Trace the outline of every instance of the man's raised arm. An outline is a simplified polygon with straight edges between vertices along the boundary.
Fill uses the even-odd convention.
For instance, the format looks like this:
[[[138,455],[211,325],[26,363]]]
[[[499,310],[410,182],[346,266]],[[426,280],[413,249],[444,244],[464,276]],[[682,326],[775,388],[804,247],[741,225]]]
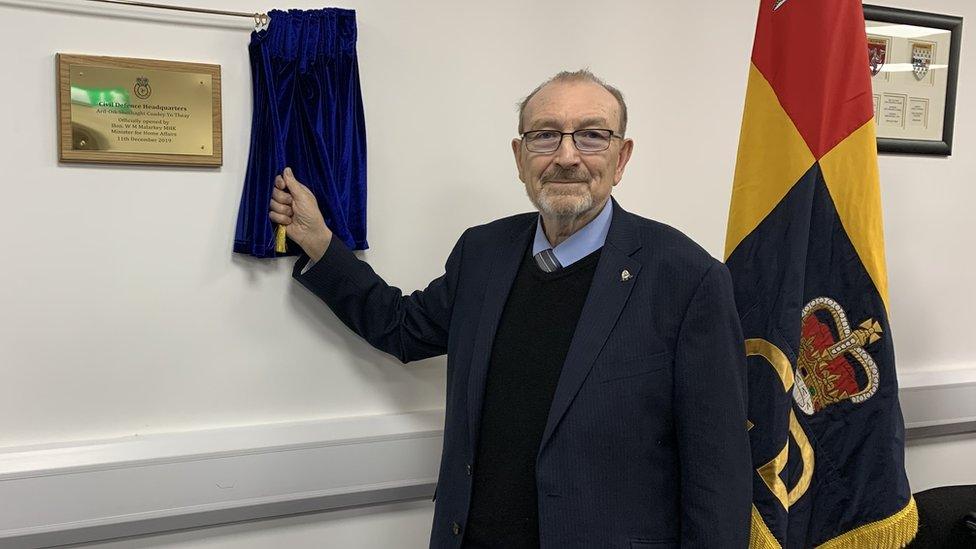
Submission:
[[[294,177],[290,169],[286,168],[282,176],[276,178],[268,215],[272,221],[285,227],[287,236],[301,247],[304,253],[295,264],[293,276],[327,304],[343,323],[375,347],[396,357],[404,363],[445,353],[464,240],[463,235],[449,257],[445,266],[445,274],[432,281],[426,289],[404,296],[399,288],[388,285],[368,264],[360,260],[327,228],[313,194]],[[307,262],[315,262],[309,268]]]

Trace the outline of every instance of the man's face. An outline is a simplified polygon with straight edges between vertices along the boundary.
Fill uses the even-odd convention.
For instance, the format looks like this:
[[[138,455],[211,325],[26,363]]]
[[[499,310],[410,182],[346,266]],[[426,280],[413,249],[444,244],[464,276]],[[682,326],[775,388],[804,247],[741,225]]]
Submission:
[[[633,147],[632,140],[612,138],[609,149],[598,152],[578,152],[571,135],[565,135],[556,151],[549,153],[530,152],[521,139],[513,139],[512,146],[520,178],[525,185],[528,196],[537,209],[548,217],[575,218],[596,214],[622,176]],[[523,131],[544,130],[571,132],[581,129],[609,129],[619,136],[620,116],[617,100],[600,85],[589,81],[551,83],[541,89],[524,108]]]

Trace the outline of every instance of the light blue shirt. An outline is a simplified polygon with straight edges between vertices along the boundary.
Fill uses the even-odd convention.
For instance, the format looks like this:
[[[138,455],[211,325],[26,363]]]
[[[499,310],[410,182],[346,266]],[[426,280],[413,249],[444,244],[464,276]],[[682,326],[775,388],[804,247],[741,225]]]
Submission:
[[[613,213],[612,200],[608,197],[605,205],[599,214],[592,220],[554,248],[548,240],[543,229],[541,214],[538,219],[532,253],[535,255],[546,249],[552,248],[555,256],[563,267],[567,267],[600,248],[604,245],[609,229]]]

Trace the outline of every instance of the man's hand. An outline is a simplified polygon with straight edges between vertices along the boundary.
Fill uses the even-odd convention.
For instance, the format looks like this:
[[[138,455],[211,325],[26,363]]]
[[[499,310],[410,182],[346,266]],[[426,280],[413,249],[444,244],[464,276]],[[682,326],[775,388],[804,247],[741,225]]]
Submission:
[[[323,256],[331,241],[332,233],[325,224],[313,193],[295,178],[290,168],[286,167],[282,175],[276,176],[270,204],[269,217],[273,222],[284,226],[288,237],[299,245],[313,261],[318,261]]]

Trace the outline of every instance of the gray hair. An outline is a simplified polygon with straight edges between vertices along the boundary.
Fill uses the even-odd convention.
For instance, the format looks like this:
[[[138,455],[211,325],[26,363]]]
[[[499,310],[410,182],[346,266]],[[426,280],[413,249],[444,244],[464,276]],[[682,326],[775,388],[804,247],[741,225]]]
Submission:
[[[525,108],[528,103],[541,89],[550,84],[554,83],[587,81],[600,85],[614,97],[618,103],[620,114],[620,125],[619,132],[621,136],[625,135],[627,122],[627,107],[621,91],[615,87],[608,84],[585,68],[575,71],[561,71],[538,86],[518,104],[519,121],[518,130],[520,134],[523,132],[524,114]]]

